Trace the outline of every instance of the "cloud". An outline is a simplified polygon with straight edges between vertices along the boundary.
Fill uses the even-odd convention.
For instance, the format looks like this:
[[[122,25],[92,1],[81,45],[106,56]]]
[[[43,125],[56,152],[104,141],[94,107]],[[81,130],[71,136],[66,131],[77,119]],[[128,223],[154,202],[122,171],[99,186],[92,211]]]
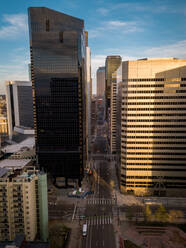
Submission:
[[[114,12],[122,10],[127,10],[128,14],[130,12],[141,12],[160,14],[165,14],[163,13],[170,14],[182,14],[186,15],[186,11],[185,4],[184,2],[172,2],[172,3],[168,1],[167,3],[162,1],[163,0],[154,0],[156,1],[151,0],[144,4],[143,3],[137,2],[127,2],[111,4],[108,3],[104,8],[98,8],[97,11],[99,13],[102,15],[108,15],[113,13]]]
[[[4,15],[3,18],[3,22],[7,24],[1,27],[0,28],[0,39],[15,38],[19,37],[21,35],[26,32],[27,32],[28,28],[27,23],[27,15],[23,14],[15,14],[13,15]]]
[[[116,32],[120,34],[122,33],[126,33],[139,32],[144,30],[140,27],[139,28],[139,23],[138,23],[134,21],[125,21],[115,20],[113,21],[108,21],[102,22],[100,26],[96,28],[91,30],[90,28],[89,33],[89,38],[93,38],[107,34],[109,33],[107,32]]]
[[[100,14],[104,16],[105,16],[109,13],[109,9],[103,8],[98,8],[96,11]]]
[[[122,27],[126,27],[124,26],[128,25],[129,22],[117,21],[110,21],[106,23],[108,24],[106,25],[109,25],[111,28],[120,27],[118,28]]]
[[[173,57],[182,58],[186,58],[186,40],[181,40],[183,41],[179,41],[174,44],[164,45],[162,46],[149,48],[144,51],[145,56],[152,57]]]
[[[8,80],[28,80],[28,64],[30,60],[29,59],[29,52],[24,48],[18,48],[11,51],[11,57],[9,62],[7,63],[0,63],[0,94],[5,93],[5,81]]]

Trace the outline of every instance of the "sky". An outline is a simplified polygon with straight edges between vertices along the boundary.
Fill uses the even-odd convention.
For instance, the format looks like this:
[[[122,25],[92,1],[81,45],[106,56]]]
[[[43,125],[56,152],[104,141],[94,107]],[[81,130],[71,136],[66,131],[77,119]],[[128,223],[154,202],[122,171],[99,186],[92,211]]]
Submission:
[[[85,20],[85,28],[89,33],[89,47],[91,47],[93,88],[93,93],[96,93],[96,71],[99,66],[104,66],[106,56],[111,55],[121,55],[123,60],[133,60],[148,57],[167,57],[186,58],[186,30],[185,26],[186,20],[186,1],[184,0],[85,0],[10,0],[6,1],[1,1],[0,8],[0,94],[5,92],[4,85],[4,80],[28,80],[28,63],[30,62],[27,7],[47,7]]]

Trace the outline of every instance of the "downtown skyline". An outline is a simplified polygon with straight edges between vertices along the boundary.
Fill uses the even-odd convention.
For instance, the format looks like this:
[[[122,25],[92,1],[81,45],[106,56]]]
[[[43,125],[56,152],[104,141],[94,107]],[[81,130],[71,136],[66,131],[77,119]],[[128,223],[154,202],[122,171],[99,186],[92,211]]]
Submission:
[[[186,68],[186,45],[184,23],[186,16],[185,4],[180,0],[176,6],[172,0],[165,0],[163,5],[159,0],[125,1],[115,1],[98,0],[88,3],[75,0],[68,2],[64,0],[63,5],[56,0],[51,4],[48,0],[40,6],[41,0],[30,0],[29,5],[22,1],[22,7],[12,5],[8,14],[2,15],[7,25],[3,27],[0,20],[0,45],[4,62],[0,66],[0,129],[0,177],[0,247],[35,247],[58,248],[62,247],[101,248],[131,247],[156,248],[185,247],[186,237]],[[1,87],[6,81],[6,96],[2,95],[3,91]],[[96,78],[98,90],[96,96]],[[93,80],[92,88],[91,71]]]
[[[186,32],[183,24],[186,19],[186,5],[185,1],[157,1],[126,1],[105,1],[101,0],[97,1],[83,1],[79,4],[76,0],[66,1],[61,2],[58,0],[41,2],[43,1],[34,0],[27,2],[20,0],[18,4],[11,0],[7,3],[2,3],[0,13],[0,51],[1,55],[0,60],[0,93],[4,93],[5,86],[4,80],[28,80],[28,63],[30,62],[29,51],[27,16],[27,8],[31,6],[45,6],[85,20],[85,28],[89,33],[89,44],[92,54],[92,65],[93,93],[96,93],[96,71],[100,65],[104,67],[106,55],[121,55],[123,61],[128,60],[146,57],[173,57],[182,58],[186,57],[186,40],[185,38]]]

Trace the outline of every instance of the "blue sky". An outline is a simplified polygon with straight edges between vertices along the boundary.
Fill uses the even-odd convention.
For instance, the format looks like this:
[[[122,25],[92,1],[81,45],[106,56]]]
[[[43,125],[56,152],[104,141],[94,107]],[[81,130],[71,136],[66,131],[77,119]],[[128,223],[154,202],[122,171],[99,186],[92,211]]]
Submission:
[[[124,60],[129,60],[146,57],[171,57],[186,58],[186,0],[180,0],[123,0],[16,0],[10,0],[8,1],[1,1],[0,16],[0,93],[4,92],[4,80],[28,80],[29,48],[29,42],[27,22],[27,8],[31,6],[44,6],[74,16],[84,19],[85,23],[85,28],[89,33],[89,44],[92,54],[92,66],[93,90],[95,93],[95,73],[98,66],[104,65],[106,55],[120,54]]]

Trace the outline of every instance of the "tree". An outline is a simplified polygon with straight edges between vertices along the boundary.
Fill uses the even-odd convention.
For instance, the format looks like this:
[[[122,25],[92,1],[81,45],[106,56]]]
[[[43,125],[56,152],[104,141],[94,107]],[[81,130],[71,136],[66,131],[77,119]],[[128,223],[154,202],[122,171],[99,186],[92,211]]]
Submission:
[[[146,221],[152,221],[152,212],[149,205],[145,205],[145,217]]]
[[[52,225],[49,230],[49,237],[50,247],[55,248],[59,248],[63,247],[65,241],[65,237],[66,235],[69,231],[69,229],[62,224],[61,223],[57,223],[53,225]]]
[[[169,216],[167,212],[166,211],[166,210],[163,205],[159,205],[161,206],[156,210],[155,215],[155,220],[161,222],[167,222],[169,220]]]
[[[178,218],[183,218],[184,216],[183,212],[180,210],[170,210],[169,213],[169,220],[170,222],[174,222],[177,221]]]

